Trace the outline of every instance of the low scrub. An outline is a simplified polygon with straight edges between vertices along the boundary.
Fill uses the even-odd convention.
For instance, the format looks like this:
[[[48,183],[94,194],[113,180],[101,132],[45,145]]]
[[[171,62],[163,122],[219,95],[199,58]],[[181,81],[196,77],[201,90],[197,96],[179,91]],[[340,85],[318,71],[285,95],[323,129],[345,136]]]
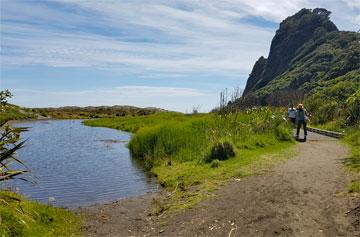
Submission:
[[[210,162],[214,165],[212,162],[213,161],[218,160],[216,161],[222,160],[220,161],[226,160],[232,157],[235,157],[235,152],[232,144],[228,142],[226,142],[220,143],[222,142],[215,144],[211,149],[211,151],[209,155],[207,156],[205,161],[208,163],[210,163]]]

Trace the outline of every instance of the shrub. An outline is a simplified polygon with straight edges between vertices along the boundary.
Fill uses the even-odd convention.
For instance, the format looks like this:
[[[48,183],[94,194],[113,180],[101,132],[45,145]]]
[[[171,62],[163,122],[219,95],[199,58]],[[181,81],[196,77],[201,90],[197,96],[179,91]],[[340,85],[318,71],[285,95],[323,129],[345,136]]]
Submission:
[[[206,162],[209,163],[213,161],[214,160],[226,160],[230,158],[231,157],[235,157],[235,152],[231,143],[227,142],[222,142],[224,143],[219,142],[212,147],[211,150],[210,154],[206,157]]]
[[[22,170],[18,169],[16,170],[12,168],[12,165],[17,163],[18,165],[22,165],[26,168],[23,162],[16,158],[15,154],[18,150],[22,148],[25,141],[19,142],[20,138],[20,133],[27,130],[24,128],[12,128],[5,123],[8,121],[2,121],[0,124],[0,182],[7,180],[12,179],[29,171],[25,170],[27,169]],[[3,111],[7,104],[7,98],[12,96],[10,92],[8,90],[4,91],[0,91],[0,111]]]

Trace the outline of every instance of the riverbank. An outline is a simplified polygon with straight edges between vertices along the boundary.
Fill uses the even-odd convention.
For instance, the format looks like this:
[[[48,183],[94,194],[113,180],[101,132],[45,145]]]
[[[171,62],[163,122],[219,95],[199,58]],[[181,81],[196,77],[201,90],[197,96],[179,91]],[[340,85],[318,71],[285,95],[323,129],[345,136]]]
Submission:
[[[241,182],[254,175],[260,175],[267,172],[277,165],[281,164],[296,154],[297,150],[293,147],[287,148],[283,148],[279,150],[267,150],[266,154],[261,155],[257,160],[238,168],[238,172],[243,172],[243,176],[238,176],[230,178],[225,173],[223,177],[209,177],[206,181],[206,191],[201,184],[193,186],[186,186],[174,189],[163,189],[156,193],[150,193],[136,197],[119,200],[105,204],[97,204],[86,207],[74,209],[75,213],[83,217],[86,221],[82,228],[86,236],[157,236],[162,233],[163,228],[167,225],[169,219],[172,219],[200,205],[207,200],[212,200],[218,198],[219,192],[230,183],[236,183]],[[232,174],[230,169],[228,174]],[[169,236],[167,233],[163,236]],[[253,184],[255,188],[257,184]]]

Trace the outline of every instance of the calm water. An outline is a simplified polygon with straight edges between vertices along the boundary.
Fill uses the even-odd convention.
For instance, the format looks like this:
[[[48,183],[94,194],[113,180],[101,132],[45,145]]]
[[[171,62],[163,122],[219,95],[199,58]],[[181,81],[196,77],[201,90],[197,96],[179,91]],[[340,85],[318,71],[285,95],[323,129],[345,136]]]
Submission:
[[[29,131],[22,134],[22,138],[27,139],[26,146],[18,152],[18,156],[28,165],[37,184],[33,184],[19,180],[6,183],[18,188],[20,192],[33,199],[48,203],[49,198],[55,198],[54,205],[72,207],[112,201],[114,200],[143,194],[157,189],[156,180],[146,173],[139,163],[130,157],[129,152],[126,146],[131,134],[112,129],[88,127],[81,124],[81,120],[49,120],[47,121],[34,121],[17,123],[13,126],[30,127]]]

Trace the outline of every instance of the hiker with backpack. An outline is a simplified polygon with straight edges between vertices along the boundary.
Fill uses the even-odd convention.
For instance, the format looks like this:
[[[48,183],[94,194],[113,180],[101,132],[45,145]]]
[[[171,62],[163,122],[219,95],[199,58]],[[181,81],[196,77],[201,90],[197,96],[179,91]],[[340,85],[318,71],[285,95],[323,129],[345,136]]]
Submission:
[[[288,109],[288,118],[291,123],[292,123],[293,127],[295,127],[296,119],[296,110],[292,104]]]
[[[304,134],[304,139],[306,142],[307,132],[307,128],[308,116],[307,112],[304,107],[303,104],[299,104],[297,107],[296,112],[296,123],[297,127],[296,134],[296,139],[300,138],[299,137],[299,134],[301,126],[303,126]]]

